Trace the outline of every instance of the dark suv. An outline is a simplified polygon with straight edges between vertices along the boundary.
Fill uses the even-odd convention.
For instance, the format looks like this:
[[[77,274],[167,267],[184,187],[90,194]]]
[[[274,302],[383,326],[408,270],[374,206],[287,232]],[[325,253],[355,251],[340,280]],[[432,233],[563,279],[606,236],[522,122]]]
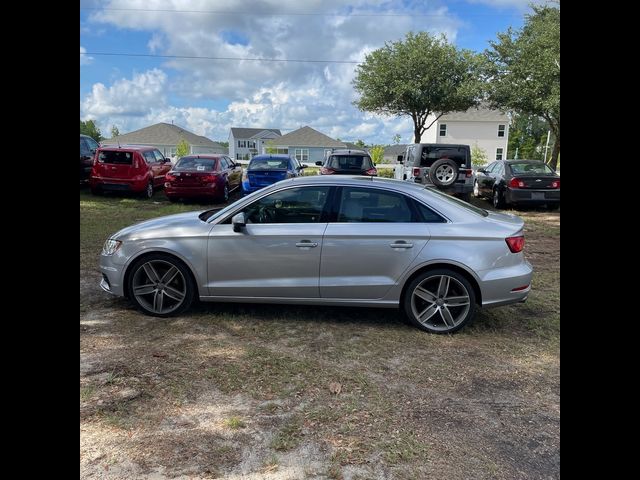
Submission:
[[[80,183],[88,180],[92,167],[95,153],[99,146],[97,142],[92,138],[86,135],[80,134]]]
[[[404,155],[398,156],[398,162],[402,164],[403,168],[397,171],[401,179],[423,184],[432,184],[442,190],[455,194],[468,201],[473,188],[473,174],[471,166],[471,153],[469,145],[455,144],[431,144],[422,143],[407,145]]]
[[[326,157],[324,161],[317,161],[315,165],[322,166],[319,173],[322,175],[337,174],[377,176],[377,170],[370,156],[366,151],[349,149],[332,150]]]

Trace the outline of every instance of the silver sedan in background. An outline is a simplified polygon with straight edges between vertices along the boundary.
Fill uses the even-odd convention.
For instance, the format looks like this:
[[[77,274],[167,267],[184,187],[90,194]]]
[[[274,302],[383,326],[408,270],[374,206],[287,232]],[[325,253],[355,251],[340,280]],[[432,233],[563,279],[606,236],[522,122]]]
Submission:
[[[284,180],[245,197],[222,209],[165,216],[130,226],[112,235],[105,243],[100,262],[102,276],[101,287],[112,294],[128,297],[146,314],[163,317],[182,313],[194,301],[276,303],[401,308],[414,325],[431,333],[453,333],[472,321],[477,307],[492,307],[525,301],[531,289],[532,267],[523,255],[524,240],[522,219],[513,215],[486,211],[432,189],[402,181],[376,177],[316,176]]]

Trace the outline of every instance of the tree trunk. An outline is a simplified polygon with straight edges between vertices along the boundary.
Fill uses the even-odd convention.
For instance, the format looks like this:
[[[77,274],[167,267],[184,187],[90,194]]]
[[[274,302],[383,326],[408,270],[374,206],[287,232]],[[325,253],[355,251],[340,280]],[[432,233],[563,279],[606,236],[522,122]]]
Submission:
[[[422,125],[419,125],[417,121],[414,118],[414,143],[420,143],[421,141],[421,134],[422,136],[421,130]]]
[[[560,151],[560,141],[559,137],[556,137],[553,147],[551,158],[548,165],[551,168],[555,171],[557,167],[559,153]]]

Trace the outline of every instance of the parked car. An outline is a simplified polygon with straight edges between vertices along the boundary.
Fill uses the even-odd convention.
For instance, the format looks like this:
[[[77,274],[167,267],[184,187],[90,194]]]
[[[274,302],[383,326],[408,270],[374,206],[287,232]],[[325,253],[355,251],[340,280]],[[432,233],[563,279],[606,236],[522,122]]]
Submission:
[[[540,205],[545,204],[549,208],[557,208],[560,204],[560,176],[549,167],[541,161],[529,160],[504,160],[493,162],[486,167],[477,169],[474,185],[474,196],[490,198],[495,208],[503,208],[509,205]]]
[[[471,153],[469,145],[457,144],[438,144],[421,143],[407,145],[404,154],[397,157],[399,165],[395,170],[395,178],[424,185],[431,184],[441,190],[459,197],[466,201],[470,201],[470,196],[473,189],[473,176],[471,160]]]
[[[148,198],[152,197],[155,189],[163,186],[165,182],[165,175],[171,168],[171,164],[158,149],[148,146],[121,145],[123,146],[103,146],[98,148],[89,181],[92,194],[99,194],[105,191],[113,191],[139,193]]]
[[[84,182],[88,180],[90,175],[93,164],[93,162],[96,151],[99,147],[98,143],[92,138],[86,135],[80,134],[80,182]]]
[[[253,157],[244,171],[242,177],[242,190],[245,195],[263,188],[281,180],[294,177],[301,176],[303,169],[307,167],[303,165],[294,157],[283,154],[264,154]]]
[[[227,155],[191,155],[180,158],[166,175],[165,184],[165,193],[169,200],[174,202],[182,198],[204,198],[227,202],[231,192],[241,187],[242,168],[239,164],[235,164]]]
[[[360,150],[341,149],[332,151],[326,157],[324,161],[317,161],[316,165],[321,166],[320,175],[330,175],[334,174],[353,175],[360,175],[377,176],[377,170],[370,156],[366,151]]]
[[[434,333],[453,333],[471,321],[478,307],[492,307],[525,301],[531,289],[532,267],[524,257],[524,222],[518,216],[481,209],[434,189],[398,180],[373,177],[365,183],[362,176],[304,176],[281,181],[240,199],[225,208],[184,213],[152,219],[120,230],[106,239],[100,259],[101,287],[111,294],[128,297],[143,313],[163,317],[179,314],[187,309],[194,299],[217,302],[246,302],[402,308],[410,321],[419,328]]]

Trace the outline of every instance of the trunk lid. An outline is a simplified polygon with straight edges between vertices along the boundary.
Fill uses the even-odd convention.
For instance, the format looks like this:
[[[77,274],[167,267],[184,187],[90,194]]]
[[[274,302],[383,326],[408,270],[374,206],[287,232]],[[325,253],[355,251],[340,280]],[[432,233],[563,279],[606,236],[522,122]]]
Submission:
[[[98,158],[95,167],[98,174],[104,177],[118,179],[127,179],[131,178],[133,172],[136,164],[135,153],[130,151],[108,150],[103,150],[98,153]]]
[[[169,173],[176,178],[172,182],[175,187],[186,187],[190,186],[197,187],[214,182],[214,173],[210,172],[179,171],[174,171]]]
[[[541,189],[551,189],[553,182],[560,178],[554,175],[530,175],[520,174],[515,177],[522,180],[525,186],[520,188]]]
[[[249,181],[250,186],[255,187],[262,187],[270,185],[287,177],[287,170],[283,169],[265,169],[263,170],[248,170],[247,174]]]

